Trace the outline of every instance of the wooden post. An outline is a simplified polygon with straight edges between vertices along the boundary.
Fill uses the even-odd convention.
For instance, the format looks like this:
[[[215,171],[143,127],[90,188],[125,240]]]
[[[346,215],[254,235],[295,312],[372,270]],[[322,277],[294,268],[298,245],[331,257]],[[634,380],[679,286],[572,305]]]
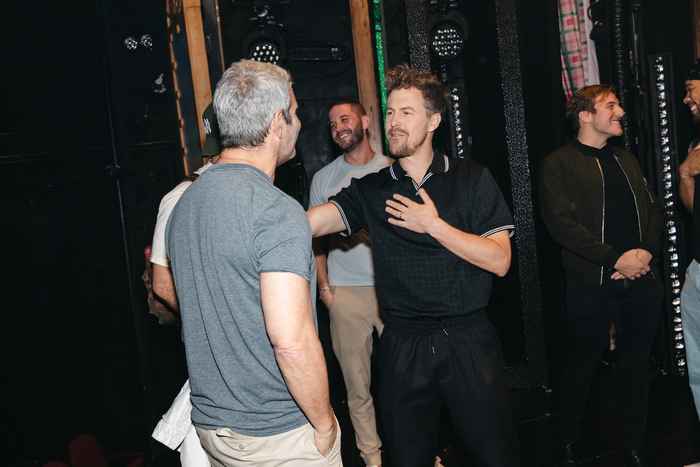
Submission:
[[[202,22],[201,5],[200,0],[183,0],[183,6],[191,69],[200,139],[200,148],[204,143],[206,136],[203,124],[202,115],[207,106],[212,102],[212,96],[205,42]]]
[[[377,94],[374,61],[369,13],[367,0],[349,0],[355,60],[359,100],[364,107],[371,121],[369,130],[370,134],[370,145],[375,152],[382,153],[381,122],[382,117]]]

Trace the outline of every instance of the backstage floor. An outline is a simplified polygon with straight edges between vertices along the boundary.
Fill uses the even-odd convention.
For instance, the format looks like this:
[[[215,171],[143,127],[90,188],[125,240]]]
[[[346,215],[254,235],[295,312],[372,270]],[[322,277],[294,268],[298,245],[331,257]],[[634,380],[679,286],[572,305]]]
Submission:
[[[652,381],[650,393],[649,420],[646,453],[666,467],[675,467],[700,462],[700,427],[686,379],[658,378]],[[594,380],[583,426],[580,452],[583,467],[619,467],[621,463],[621,449],[616,411],[615,366],[601,364]],[[556,442],[556,395],[541,388],[510,391],[510,399],[514,421],[521,444],[521,466],[526,467],[548,466],[553,461]],[[440,456],[444,467],[474,466],[467,451],[460,446],[450,425],[449,416],[445,414],[440,441]],[[364,467],[354,442],[354,435],[345,402],[336,399],[334,407],[343,431],[343,459],[345,467]],[[385,460],[384,467],[390,467],[390,463]]]

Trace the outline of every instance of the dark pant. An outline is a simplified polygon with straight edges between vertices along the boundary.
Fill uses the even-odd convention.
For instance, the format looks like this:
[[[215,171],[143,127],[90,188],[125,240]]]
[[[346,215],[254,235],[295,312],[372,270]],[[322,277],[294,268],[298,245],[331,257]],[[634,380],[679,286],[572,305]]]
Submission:
[[[404,467],[433,467],[438,446],[441,410],[443,400],[450,411],[459,440],[471,453],[478,466],[511,467],[519,465],[519,443],[513,427],[507,394],[507,385],[500,343],[485,313],[481,311],[472,315],[441,320],[409,320],[390,317],[381,336],[379,352],[380,386],[379,401],[382,413],[386,443],[393,465]]]
[[[616,336],[616,355],[619,382],[618,393],[618,409],[624,447],[634,450],[643,449],[647,422],[649,356],[653,339],[658,326],[663,289],[661,281],[651,273],[633,281],[625,279],[613,281],[606,272],[602,286],[587,286],[567,276],[567,307],[569,354],[561,380],[559,403],[559,439],[567,444],[577,441],[592,378],[608,343],[611,323],[615,322]]]

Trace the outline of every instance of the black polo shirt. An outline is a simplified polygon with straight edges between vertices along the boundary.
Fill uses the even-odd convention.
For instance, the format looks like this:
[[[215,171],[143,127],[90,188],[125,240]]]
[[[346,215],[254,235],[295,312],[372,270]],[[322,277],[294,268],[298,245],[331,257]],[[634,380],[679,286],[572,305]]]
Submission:
[[[397,159],[391,166],[359,179],[353,179],[350,185],[328,200],[338,206],[347,228],[345,235],[365,228],[371,235],[377,297],[380,305],[391,315],[404,318],[440,318],[466,315],[486,307],[492,287],[492,274],[463,260],[448,250],[428,234],[420,234],[389,223],[386,202],[396,193],[422,204],[418,189],[423,187],[436,206],[439,217],[458,230],[486,237],[499,231],[513,229],[513,219],[498,187],[488,170],[469,160],[449,158],[435,151],[432,163],[419,186],[405,171]]]

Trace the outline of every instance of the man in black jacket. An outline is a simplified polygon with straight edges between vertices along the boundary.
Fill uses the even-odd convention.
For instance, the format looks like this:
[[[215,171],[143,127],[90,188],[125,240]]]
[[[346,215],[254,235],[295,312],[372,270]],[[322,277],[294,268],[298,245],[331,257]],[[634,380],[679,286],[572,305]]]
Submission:
[[[663,288],[657,267],[663,216],[657,198],[647,189],[639,166],[632,153],[606,144],[608,139],[622,134],[621,119],[624,113],[611,85],[596,85],[580,89],[567,104],[566,114],[578,131],[577,139],[546,157],[540,165],[540,201],[543,219],[552,237],[561,245],[566,281],[569,354],[560,384],[557,466],[577,466],[575,443],[578,439],[591,381],[609,338],[609,329],[613,321],[616,328],[619,383],[619,413],[624,450],[623,467],[656,465],[642,453],[646,428],[648,392],[648,360],[653,339],[658,325]]]

